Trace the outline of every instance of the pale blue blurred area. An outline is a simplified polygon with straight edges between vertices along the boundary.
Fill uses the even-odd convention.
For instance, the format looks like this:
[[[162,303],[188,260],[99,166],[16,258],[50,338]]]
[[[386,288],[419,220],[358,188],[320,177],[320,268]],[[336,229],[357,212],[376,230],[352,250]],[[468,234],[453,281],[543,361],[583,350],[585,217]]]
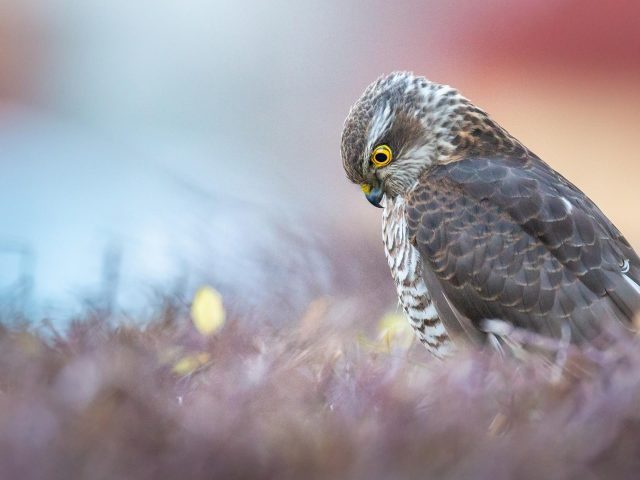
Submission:
[[[357,5],[329,2],[83,1],[4,2],[3,10],[19,12],[26,34],[37,37],[38,62],[29,69],[31,86],[25,93],[0,104],[1,199],[0,248],[0,285],[7,293],[5,304],[23,306],[32,314],[64,317],[84,307],[87,299],[116,295],[110,300],[127,309],[143,308],[151,290],[167,288],[179,278],[190,288],[206,280],[219,288],[253,308],[284,297],[302,304],[332,289],[331,264],[318,247],[331,248],[331,227],[359,221],[377,235],[377,213],[355,199],[357,190],[345,182],[339,159],[339,133],[350,101],[365,84],[354,72],[367,62],[361,57],[371,24],[356,15]],[[393,56],[387,48],[361,74],[367,82],[384,69],[384,60]],[[376,265],[385,266],[380,254]]]
[[[0,214],[4,220],[0,227],[3,248],[1,284],[6,290],[30,277],[35,281],[26,294],[34,296],[39,306],[35,313],[66,316],[91,298],[101,298],[110,287],[109,270],[116,268],[118,278],[118,304],[129,309],[145,306],[150,287],[162,289],[178,279],[194,285],[209,279],[226,292],[238,294],[248,288],[251,293],[244,303],[251,306],[267,300],[278,289],[268,281],[282,282],[288,271],[300,274],[312,267],[315,286],[327,286],[327,267],[315,252],[313,232],[305,236],[302,209],[286,200],[286,182],[270,178],[258,167],[251,172],[241,166],[227,173],[207,164],[207,155],[190,144],[181,147],[175,139],[145,137],[150,144],[167,146],[154,153],[152,148],[104,140],[92,131],[29,112],[13,112],[12,127],[1,130],[0,145],[5,161],[0,186],[4,200],[0,205]],[[215,153],[225,159],[258,156],[259,152],[231,148],[230,144],[221,140]],[[302,240],[291,245],[288,239],[297,233]],[[295,284],[287,283],[288,293],[295,297]],[[297,248],[303,254],[295,259]],[[283,227],[288,236],[279,235]]]

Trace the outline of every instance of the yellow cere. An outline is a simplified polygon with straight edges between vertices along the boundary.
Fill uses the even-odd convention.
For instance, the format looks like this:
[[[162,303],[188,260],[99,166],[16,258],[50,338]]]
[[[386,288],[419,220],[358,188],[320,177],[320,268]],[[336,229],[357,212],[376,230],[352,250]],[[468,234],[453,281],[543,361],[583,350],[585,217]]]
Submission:
[[[371,191],[372,187],[368,184],[361,184],[361,189],[365,195],[368,195]]]
[[[387,145],[379,145],[372,151],[371,156],[371,161],[375,167],[383,167],[387,165],[391,162],[393,158],[393,154],[391,148]]]
[[[208,286],[204,286],[197,291],[194,297],[191,309],[191,315],[194,325],[200,334],[207,336],[212,334],[218,330],[223,326],[225,319],[225,311],[223,305],[222,296],[214,289]]]

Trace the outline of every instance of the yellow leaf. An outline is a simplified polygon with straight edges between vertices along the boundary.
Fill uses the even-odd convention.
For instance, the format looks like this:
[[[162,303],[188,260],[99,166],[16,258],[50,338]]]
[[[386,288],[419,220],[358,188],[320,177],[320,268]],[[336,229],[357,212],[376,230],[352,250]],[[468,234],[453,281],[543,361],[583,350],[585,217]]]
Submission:
[[[209,361],[209,354],[204,352],[196,354],[185,356],[176,362],[172,369],[173,372],[179,375],[187,375],[192,373],[199,368],[205,364]]]
[[[389,353],[396,351],[409,350],[415,339],[415,335],[408,321],[402,314],[396,313],[388,313],[381,318],[377,326],[377,338],[371,339],[363,334],[357,335],[357,343],[364,349],[371,352],[380,353]]]
[[[408,349],[413,341],[414,337],[414,334],[406,318],[402,314],[394,313],[388,313],[380,321],[378,327],[378,338],[386,347],[388,351],[391,350],[392,344],[398,346],[404,349]]]
[[[191,315],[194,325],[200,334],[207,336],[212,334],[221,328],[225,320],[225,311],[223,305],[222,296],[214,289],[208,286],[203,286],[195,294],[191,309]]]

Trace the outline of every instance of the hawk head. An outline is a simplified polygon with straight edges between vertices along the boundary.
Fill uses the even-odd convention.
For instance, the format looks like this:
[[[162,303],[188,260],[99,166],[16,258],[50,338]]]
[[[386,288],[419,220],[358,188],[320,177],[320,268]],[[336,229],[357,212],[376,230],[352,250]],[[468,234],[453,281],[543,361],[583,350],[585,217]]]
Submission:
[[[351,109],[345,121],[342,137],[341,150],[343,164],[348,177],[351,181],[360,185],[368,200],[378,208],[384,195],[391,198],[406,193],[414,184],[422,172],[434,163],[451,161],[462,154],[495,152],[521,145],[495,123],[480,109],[476,107],[452,87],[435,83],[409,72],[396,72],[380,78],[370,85]]]

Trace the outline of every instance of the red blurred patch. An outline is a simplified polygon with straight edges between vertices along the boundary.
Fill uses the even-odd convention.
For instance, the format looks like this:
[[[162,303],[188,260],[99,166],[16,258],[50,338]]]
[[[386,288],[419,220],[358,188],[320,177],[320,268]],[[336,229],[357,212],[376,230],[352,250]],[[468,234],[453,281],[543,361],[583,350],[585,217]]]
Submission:
[[[467,10],[463,19],[462,35],[456,38],[456,43],[473,58],[479,58],[484,62],[532,62],[546,64],[580,66],[594,68],[613,68],[628,71],[640,71],[640,2],[631,1],[599,2],[587,2],[576,0],[566,0],[553,2],[538,2],[534,1],[475,3]]]

